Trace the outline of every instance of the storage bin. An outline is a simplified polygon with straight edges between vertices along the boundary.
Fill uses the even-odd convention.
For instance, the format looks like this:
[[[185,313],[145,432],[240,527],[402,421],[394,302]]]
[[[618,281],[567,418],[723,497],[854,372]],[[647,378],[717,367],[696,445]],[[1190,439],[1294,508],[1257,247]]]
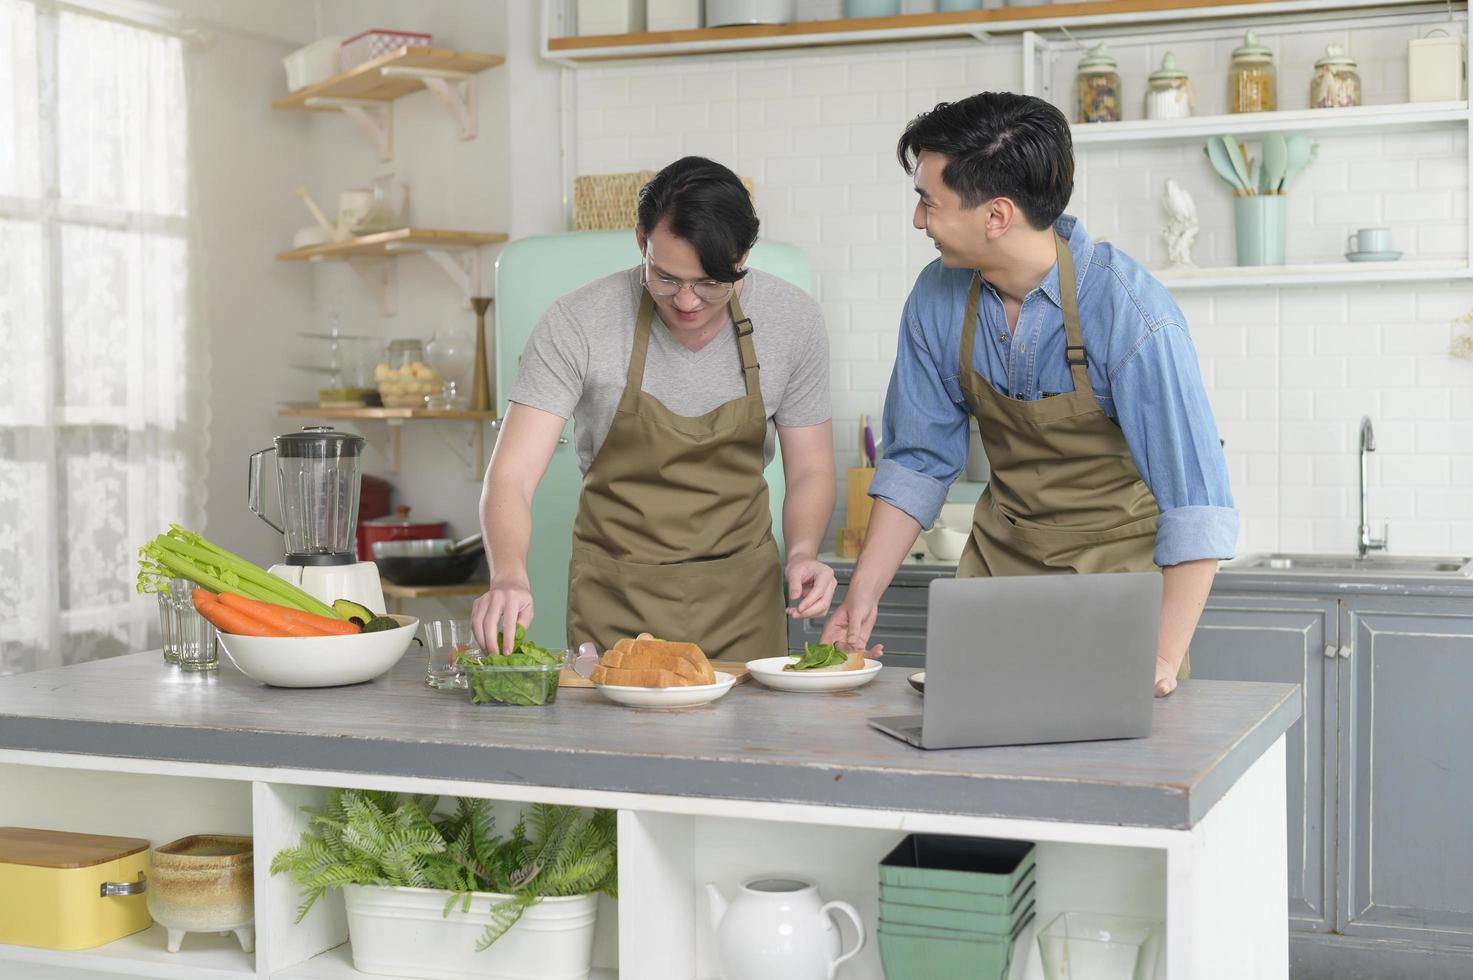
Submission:
[[[0,828],[0,943],[58,950],[76,950],[100,946],[147,928],[151,922],[144,893],[149,855],[148,840],[14,827]]]
[[[983,915],[1014,915],[1019,908],[1033,897],[1036,877],[1032,867],[1012,893],[1004,895],[994,895],[938,889],[929,889],[881,884],[881,902],[939,908]]]
[[[342,42],[339,55],[340,71],[347,71],[405,47],[432,47],[432,35],[428,34],[380,29],[371,29]]]
[[[1035,895],[1035,885],[1031,877],[1021,892],[1021,899],[1015,907],[1004,910],[986,912],[949,906],[930,905],[894,900],[893,895],[896,889],[892,889],[890,894],[882,893],[880,901],[880,921],[900,925],[913,925],[996,934],[1010,934],[1017,921],[1032,912]],[[991,896],[976,896],[958,892],[950,895],[962,898],[991,898]]]
[[[339,64],[340,47],[343,41],[342,36],[327,36],[294,51],[282,59],[286,73],[288,90],[294,92],[328,78],[340,71]]]
[[[645,30],[645,0],[578,0],[576,11],[577,34],[581,36],[598,35],[613,35],[639,32]]]
[[[946,914],[949,910],[927,909],[914,906],[881,906],[878,926],[894,934],[946,939],[982,941],[986,942],[1012,940],[1016,938],[1020,922],[1030,920],[1034,912],[1034,903],[1030,901],[1020,911],[1020,917],[1016,920],[1006,917],[967,918],[965,913],[949,913],[957,918],[947,919],[938,917]],[[931,919],[931,921],[902,921],[900,917],[908,914],[917,919]]]
[[[964,892],[983,895],[1008,896],[1016,892],[1034,867],[1036,859],[1033,842],[940,835],[910,835],[882,860],[880,867],[880,884],[949,892]],[[944,906],[941,900],[927,900],[921,896],[917,904]]]

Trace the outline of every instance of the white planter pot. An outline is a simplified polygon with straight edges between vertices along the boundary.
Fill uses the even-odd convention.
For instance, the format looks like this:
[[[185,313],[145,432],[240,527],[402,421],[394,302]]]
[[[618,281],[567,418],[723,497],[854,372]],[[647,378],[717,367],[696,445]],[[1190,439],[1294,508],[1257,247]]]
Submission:
[[[442,915],[449,893],[436,889],[350,885],[343,887],[354,966],[360,972],[432,980],[586,980],[590,972],[597,903],[597,895],[544,899],[525,912],[517,924],[488,949],[479,953],[475,947],[489,920],[489,909],[508,896],[478,894],[473,897],[469,914],[461,911],[458,903],[448,916]]]

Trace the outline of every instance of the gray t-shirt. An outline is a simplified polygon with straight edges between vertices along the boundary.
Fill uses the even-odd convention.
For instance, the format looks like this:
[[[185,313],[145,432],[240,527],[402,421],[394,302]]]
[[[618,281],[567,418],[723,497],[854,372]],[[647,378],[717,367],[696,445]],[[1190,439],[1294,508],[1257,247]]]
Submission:
[[[572,419],[579,467],[585,472],[605,440],[626,383],[641,290],[637,268],[601,278],[557,300],[538,322],[523,353],[508,400]],[[751,319],[765,411],[769,417],[765,459],[772,460],[775,426],[796,427],[819,424],[831,418],[828,344],[818,304],[804,291],[780,278],[752,269],[745,278],[739,298],[745,315]],[[698,417],[745,393],[738,348],[731,324],[695,353],[678,343],[656,313],[653,322],[642,388],[676,415]]]

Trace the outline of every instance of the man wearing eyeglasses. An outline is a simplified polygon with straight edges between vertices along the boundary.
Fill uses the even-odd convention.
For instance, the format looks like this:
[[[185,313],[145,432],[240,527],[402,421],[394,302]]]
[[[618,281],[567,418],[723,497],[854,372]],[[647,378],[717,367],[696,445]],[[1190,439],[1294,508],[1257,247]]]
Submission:
[[[533,495],[570,417],[583,482],[573,535],[567,623],[570,646],[591,640],[602,650],[641,632],[698,643],[712,658],[748,660],[787,650],[784,577],[790,598],[787,615],[806,618],[826,613],[836,585],[833,571],[816,559],[835,500],[827,341],[818,304],[798,287],[745,265],[759,228],[748,192],[729,168],[689,156],[664,168],[640,192],[636,238],[644,259],[638,267],[596,281],[561,298],[542,316],[526,347],[487,473],[482,498],[482,523],[492,564],[491,589],[475,601],[472,619],[477,638],[486,650],[510,649],[517,624],[530,624],[535,610],[526,569]],[[783,509],[786,570],[773,538],[764,469],[774,454],[774,437],[781,442],[786,491]]]

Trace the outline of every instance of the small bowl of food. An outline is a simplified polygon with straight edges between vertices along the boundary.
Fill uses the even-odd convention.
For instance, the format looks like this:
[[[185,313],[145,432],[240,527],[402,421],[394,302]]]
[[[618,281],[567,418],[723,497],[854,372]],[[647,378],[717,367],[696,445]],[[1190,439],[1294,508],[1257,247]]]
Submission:
[[[832,644],[805,644],[805,654],[765,658],[747,662],[749,674],[760,683],[776,690],[799,693],[823,693],[856,689],[872,681],[883,667],[879,661],[867,659],[862,652],[850,653],[840,650]]]

